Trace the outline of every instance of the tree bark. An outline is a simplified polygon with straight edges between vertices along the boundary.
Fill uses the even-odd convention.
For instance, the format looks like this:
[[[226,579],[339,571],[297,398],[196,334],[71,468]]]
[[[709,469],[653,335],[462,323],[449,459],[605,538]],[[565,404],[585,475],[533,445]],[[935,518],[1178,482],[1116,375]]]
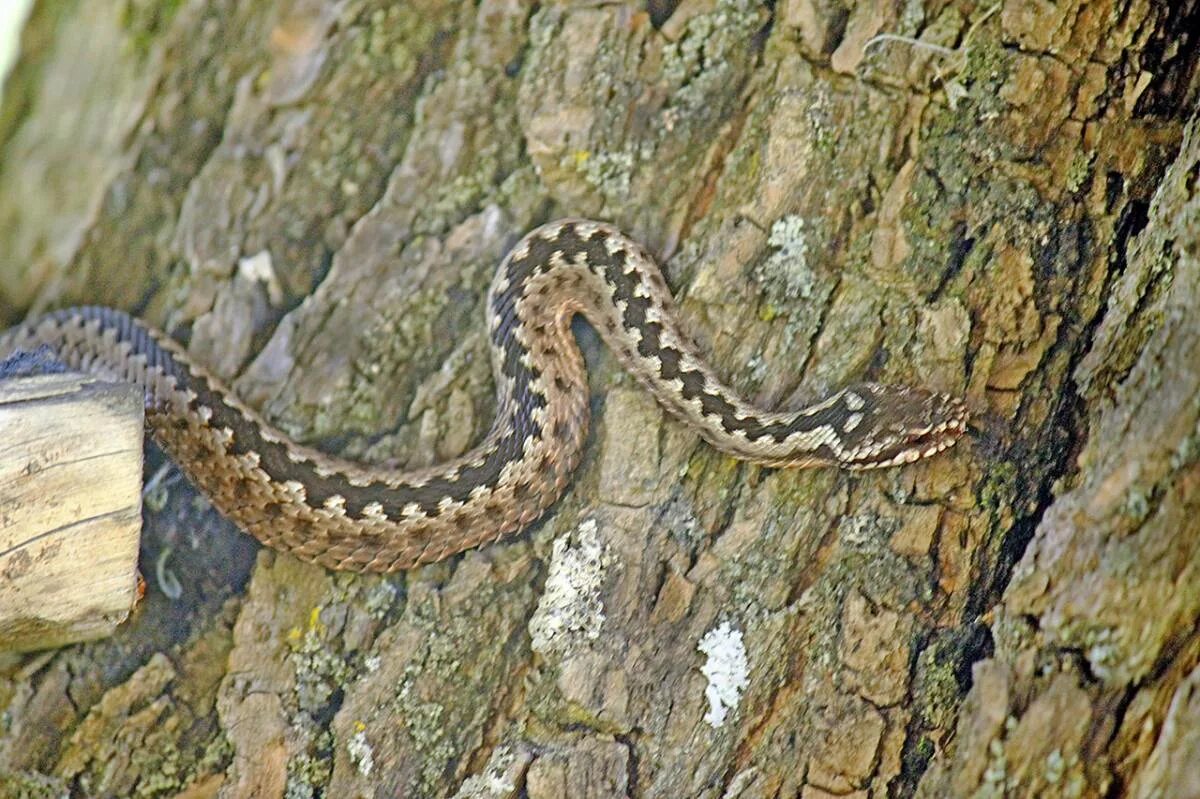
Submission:
[[[761,469],[720,456],[660,412],[581,325],[594,396],[594,432],[572,488],[539,525],[514,539],[392,578],[333,574],[251,545],[177,480],[148,497],[141,564],[152,589],[135,617],[110,640],[3,662],[0,796],[577,797],[1200,796],[1200,321],[1200,131],[1195,116],[1197,3],[846,3],[818,0],[534,4],[528,0],[45,2],[35,9],[0,114],[0,323],[37,309],[81,302],[120,305],[164,326],[292,435],[350,456],[423,465],[461,452],[485,431],[493,409],[482,301],[496,263],[525,230],[560,215],[610,219],[658,254],[695,337],[732,382],[762,405],[791,406],[858,378],[916,384],[967,396],[975,432],[947,455],[876,474]]]

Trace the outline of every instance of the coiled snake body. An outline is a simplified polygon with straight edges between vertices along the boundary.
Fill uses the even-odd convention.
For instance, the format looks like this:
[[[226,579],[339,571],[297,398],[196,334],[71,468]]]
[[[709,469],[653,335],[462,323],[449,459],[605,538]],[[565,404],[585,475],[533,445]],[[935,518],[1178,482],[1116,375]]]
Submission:
[[[579,458],[588,422],[588,388],[582,359],[569,328],[573,315],[583,313],[618,357],[664,407],[724,453],[771,466],[835,465],[856,470],[908,463],[950,447],[964,431],[968,412],[959,400],[923,390],[867,384],[854,385],[797,412],[768,412],[752,407],[719,381],[679,329],[671,295],[654,259],[611,226],[586,220],[563,220],[532,231],[505,257],[492,284],[486,308],[498,402],[494,424],[480,445],[450,462],[418,470],[393,470],[350,462],[295,443],[265,422],[164,334],[121,312],[103,307],[73,308],[50,313],[0,335],[0,356],[48,345],[69,367],[139,385],[145,392],[147,424],[154,437],[218,509],[265,544],[333,569],[387,572],[435,561],[519,530],[538,518],[562,493]]]

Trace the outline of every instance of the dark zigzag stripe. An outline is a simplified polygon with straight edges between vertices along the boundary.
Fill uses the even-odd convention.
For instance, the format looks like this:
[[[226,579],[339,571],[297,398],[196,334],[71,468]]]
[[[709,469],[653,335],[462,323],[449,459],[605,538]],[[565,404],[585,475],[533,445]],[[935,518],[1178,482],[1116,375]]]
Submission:
[[[662,344],[662,324],[647,319],[652,301],[636,294],[638,276],[625,273],[629,255],[623,248],[610,253],[607,248],[608,231],[598,230],[583,238],[574,224],[561,226],[553,239],[531,238],[525,255],[509,259],[505,268],[509,288],[491,299],[493,313],[499,321],[491,342],[502,351],[501,371],[511,382],[513,394],[506,434],[480,465],[464,467],[453,480],[438,478],[423,486],[388,487],[379,482],[356,487],[336,473],[326,478],[317,474],[314,463],[291,461],[286,444],[264,439],[257,427],[226,402],[205,377],[194,375],[156,342],[136,319],[108,308],[91,307],[55,315],[62,324],[78,313],[86,320],[94,320],[147,358],[147,365],[175,377],[179,386],[196,394],[191,409],[205,405],[211,412],[211,426],[228,428],[233,433],[232,454],[258,453],[260,467],[276,479],[295,479],[306,486],[308,505],[319,508],[332,497],[342,496],[348,517],[361,518],[367,504],[380,503],[384,514],[397,519],[405,506],[414,503],[431,518],[440,514],[439,502],[446,498],[465,503],[476,486],[496,486],[505,465],[522,457],[526,440],[544,435],[532,413],[546,407],[546,397],[533,387],[540,373],[520,363],[523,352],[514,334],[518,322],[516,306],[531,278],[546,271],[554,254],[583,254],[590,265],[614,288],[614,300],[624,305],[622,321],[626,328],[641,333],[637,349],[641,357],[657,359],[660,377],[666,381],[680,380],[682,395],[688,400],[698,399],[705,415],[716,417],[727,434],[742,431],[750,442],[768,436],[780,443],[793,433],[836,422],[849,412],[837,405],[810,416],[797,416],[787,422],[766,424],[755,418],[738,419],[733,405],[723,397],[705,390],[703,374],[682,367],[682,352]],[[494,428],[507,420],[497,418]]]
[[[437,479],[423,486],[388,487],[382,484],[352,485],[336,474],[326,477],[318,475],[312,463],[291,461],[286,444],[263,438],[257,426],[228,404],[205,377],[193,374],[155,341],[139,322],[126,314],[106,308],[91,307],[55,316],[59,323],[82,317],[86,321],[97,320],[103,330],[112,330],[118,342],[127,342],[147,359],[148,365],[176,378],[178,387],[196,394],[189,408],[207,407],[211,412],[210,426],[217,429],[228,428],[233,434],[230,450],[233,455],[258,454],[260,467],[275,479],[295,479],[306,486],[308,505],[319,508],[334,495],[344,497],[347,516],[360,519],[367,504],[378,502],[387,516],[397,519],[405,506],[415,502],[427,516],[436,517],[440,512],[439,501],[446,497],[461,502],[467,501],[474,486],[496,484],[505,464],[523,454],[524,440],[538,428],[530,416],[532,409],[545,407],[545,398],[530,387],[537,374],[523,367],[509,348],[504,372],[513,378],[516,387],[512,430],[480,466],[464,468],[456,480]],[[512,337],[511,328],[507,335],[500,331],[498,344]]]
[[[663,326],[647,319],[651,302],[649,298],[636,295],[637,276],[625,273],[626,255],[623,250],[603,259],[589,246],[589,259],[605,265],[605,279],[614,286],[614,301],[625,304],[622,322],[627,329],[642,334],[636,349],[642,357],[657,359],[659,375],[665,381],[679,380],[682,384],[681,393],[687,400],[699,399],[704,414],[717,417],[724,431],[730,435],[741,430],[751,442],[769,435],[779,444],[795,433],[811,430],[844,417],[847,412],[835,406],[809,416],[797,415],[788,421],[765,424],[753,417],[739,418],[733,405],[723,397],[705,390],[704,376],[696,370],[682,368],[682,353],[662,343]]]

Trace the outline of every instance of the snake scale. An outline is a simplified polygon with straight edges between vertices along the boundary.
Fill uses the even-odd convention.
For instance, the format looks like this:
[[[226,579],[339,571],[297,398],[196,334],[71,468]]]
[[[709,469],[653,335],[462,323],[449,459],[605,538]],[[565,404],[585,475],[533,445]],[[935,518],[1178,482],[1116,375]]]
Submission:
[[[569,327],[572,317],[582,313],[625,366],[668,411],[722,452],[757,463],[786,467],[830,465],[859,470],[909,463],[949,448],[965,430],[967,411],[960,399],[924,390],[867,383],[853,385],[796,412],[770,412],[749,405],[715,376],[680,329],[671,295],[657,263],[638,244],[607,224],[570,218],[543,226],[526,235],[501,263],[490,289],[486,310],[498,404],[494,423],[482,442],[462,456],[427,469],[399,470],[354,463],[298,444],[273,427],[197,363],[174,340],[121,311],[95,306],[55,310],[0,335],[0,356],[47,346],[69,367],[143,388],[149,432],[220,512],[267,545],[332,569],[389,572],[435,561],[520,530],[538,518],[562,494],[580,458],[589,418],[588,386],[582,358]]]

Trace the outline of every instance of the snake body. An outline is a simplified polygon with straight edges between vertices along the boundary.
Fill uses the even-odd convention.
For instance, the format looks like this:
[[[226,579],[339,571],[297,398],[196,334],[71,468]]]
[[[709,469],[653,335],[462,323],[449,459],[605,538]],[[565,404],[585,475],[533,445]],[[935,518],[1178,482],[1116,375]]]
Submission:
[[[220,512],[267,545],[333,569],[389,572],[435,561],[517,531],[536,520],[562,494],[580,458],[589,418],[588,389],[583,362],[569,325],[577,312],[589,321],[620,360],[666,409],[722,452],[770,466],[836,465],[853,470],[898,465],[930,456],[951,446],[964,431],[968,413],[959,399],[923,390],[866,383],[851,386],[796,412],[769,412],[752,407],[715,377],[679,327],[671,294],[655,260],[612,226],[587,220],[564,220],[533,230],[512,249],[495,274],[486,306],[498,403],[494,423],[481,443],[459,458],[425,469],[400,470],[368,466],[329,455],[293,442],[240,400],[169,337],[121,311],[95,306],[64,309],[38,317],[0,336],[0,356],[47,345],[67,366],[108,379],[130,381],[144,389],[149,431]]]

